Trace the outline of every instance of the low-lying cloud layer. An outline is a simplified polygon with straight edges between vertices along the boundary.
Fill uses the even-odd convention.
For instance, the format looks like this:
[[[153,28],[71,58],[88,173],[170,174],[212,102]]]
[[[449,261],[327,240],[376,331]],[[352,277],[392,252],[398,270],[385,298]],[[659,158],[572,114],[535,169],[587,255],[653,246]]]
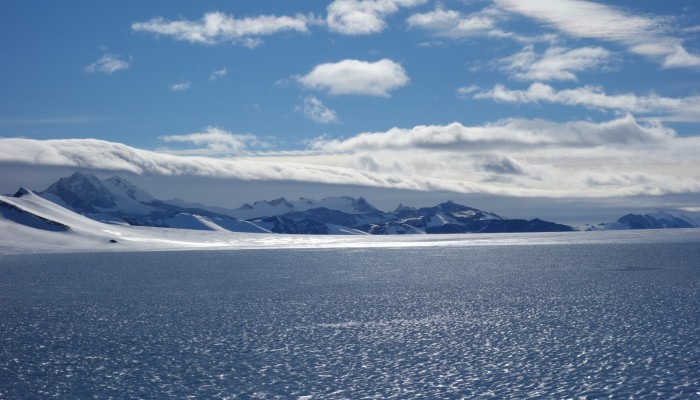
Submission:
[[[133,148],[122,144],[90,139],[41,140],[21,139],[0,139],[0,162],[122,171],[145,175],[210,177],[254,181],[284,181],[335,184],[428,191],[432,190],[528,197],[575,198],[589,197],[608,198],[619,196],[700,193],[700,137],[679,137],[673,130],[658,123],[641,123],[628,116],[600,123],[580,121],[560,123],[545,120],[509,119],[477,126],[467,126],[457,123],[446,125],[418,126],[408,129],[394,128],[384,132],[363,133],[343,140],[320,138],[310,143],[307,150],[294,152],[248,151],[232,159],[182,155],[220,154],[261,144],[253,135],[235,135],[212,127],[201,133],[161,137],[166,142],[188,143],[195,147],[175,154]]]

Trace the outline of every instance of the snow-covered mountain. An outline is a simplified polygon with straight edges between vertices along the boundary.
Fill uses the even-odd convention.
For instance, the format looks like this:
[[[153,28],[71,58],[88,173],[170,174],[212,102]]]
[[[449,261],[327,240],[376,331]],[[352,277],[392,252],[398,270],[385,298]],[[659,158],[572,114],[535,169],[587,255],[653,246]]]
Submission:
[[[132,184],[125,179],[117,176],[102,180],[91,174],[76,172],[70,176],[60,179],[45,190],[37,193],[41,197],[94,220],[111,223],[131,225],[203,230],[228,230],[236,232],[268,232],[263,228],[228,215],[216,213],[205,209],[181,207],[158,200],[148,193]]]
[[[185,249],[247,248],[265,245],[265,234],[230,232],[206,218],[199,218],[202,225],[210,225],[209,229],[203,230],[158,228],[105,223],[88,218],[41,197],[26,189],[22,188],[11,196],[0,196],[0,254],[5,252],[9,253],[83,251],[129,251]],[[304,242],[295,244],[304,246]]]
[[[283,198],[267,201],[259,201],[233,209],[214,207],[177,200],[161,201],[122,178],[117,176],[102,180],[93,175],[77,172],[68,177],[62,178],[37,194],[43,198],[91,219],[113,224],[203,230],[224,230],[236,232],[256,232],[298,234],[419,234],[483,232],[536,232],[569,231],[571,227],[537,219],[530,220],[508,219],[496,214],[457,204],[451,201],[434,206],[417,209],[401,205],[392,212],[384,212],[373,206],[363,197],[356,198],[348,196],[328,197],[321,200],[302,198],[291,201]]]
[[[536,219],[530,220],[508,219],[498,215],[458,204],[450,201],[432,207],[414,209],[400,205],[394,213],[394,217],[382,222],[365,224],[356,228],[372,234],[434,233],[503,232],[548,232],[571,231],[572,227]]]
[[[50,218],[43,215],[29,211],[24,207],[13,200],[25,197],[25,200],[36,200],[38,197],[30,191],[22,187],[13,195],[13,199],[0,198],[0,213],[6,220],[11,221],[19,225],[41,230],[53,232],[66,232],[72,230],[69,226],[56,220]]]
[[[620,218],[614,222],[602,223],[595,225],[587,225],[577,228],[578,230],[589,231],[614,230],[645,229],[691,228],[697,228],[700,226],[689,217],[684,215],[675,216],[666,212],[658,212],[641,215],[637,214],[628,214]]]
[[[308,199],[302,197],[295,201],[290,201],[282,197],[278,199],[267,201],[263,200],[254,202],[252,205],[247,203],[240,207],[231,211],[231,215],[241,219],[250,219],[283,215],[292,212],[303,212],[313,209],[324,208],[339,211],[348,214],[364,214],[383,213],[374,207],[363,197],[356,198],[348,196],[342,196],[340,197],[329,197],[319,200]]]

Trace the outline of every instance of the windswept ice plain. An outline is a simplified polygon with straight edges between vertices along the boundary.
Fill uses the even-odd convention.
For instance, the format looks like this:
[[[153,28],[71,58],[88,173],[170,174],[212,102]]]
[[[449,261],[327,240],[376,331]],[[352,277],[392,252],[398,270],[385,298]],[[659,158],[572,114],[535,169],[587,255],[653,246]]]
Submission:
[[[318,249],[248,249],[215,251],[12,254],[0,255],[0,398],[187,398],[431,398],[700,398],[700,234],[695,230],[645,231],[523,235],[457,235],[449,245],[396,245]]]

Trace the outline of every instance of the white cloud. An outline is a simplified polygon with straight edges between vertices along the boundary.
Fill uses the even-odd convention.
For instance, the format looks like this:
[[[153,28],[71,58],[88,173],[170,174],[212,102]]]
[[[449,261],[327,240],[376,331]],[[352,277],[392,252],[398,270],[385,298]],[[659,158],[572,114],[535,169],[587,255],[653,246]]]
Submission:
[[[304,116],[315,122],[324,124],[333,123],[338,123],[339,120],[335,111],[327,107],[317,98],[313,96],[307,96],[304,100],[303,108],[302,109]]]
[[[177,40],[186,41],[192,43],[210,45],[225,42],[243,45],[252,49],[262,43],[260,37],[288,31],[299,32],[303,33],[308,32],[308,25],[315,22],[313,18],[299,14],[294,16],[284,16],[264,15],[237,19],[233,16],[220,12],[208,12],[198,21],[183,20],[169,21],[161,17],[154,18],[145,22],[139,22],[132,24],[131,28],[135,31],[154,33],[159,35],[170,36]]]
[[[161,148],[160,151],[172,154],[187,155],[227,155],[243,153],[249,150],[253,147],[267,147],[268,143],[251,134],[235,134],[214,126],[209,126],[202,132],[180,135],[167,135],[159,137],[160,140],[167,143],[185,143],[197,146],[196,148],[178,149],[173,149]]]
[[[480,88],[476,85],[470,85],[466,86],[457,88],[456,92],[459,97],[466,97],[471,94],[479,90]]]
[[[200,134],[170,136],[171,142],[200,145],[199,153],[184,152],[177,155],[132,148],[122,144],[90,139],[43,140],[21,139],[0,139],[0,164],[19,164],[130,172],[141,175],[182,176],[226,178],[249,181],[300,182],[431,191],[446,191],[524,197],[575,198],[612,198],[620,196],[700,193],[700,137],[680,137],[672,130],[658,123],[640,123],[630,116],[599,123],[580,121],[560,123],[543,120],[511,119],[475,126],[456,124],[394,128],[384,132],[363,133],[344,140],[319,139],[314,142],[308,151],[255,153],[246,151],[259,139],[210,129]],[[219,153],[219,147],[240,152],[236,158],[214,158],[193,155]]]
[[[191,82],[181,82],[179,83],[171,84],[170,87],[171,91],[176,92],[183,92],[189,90],[191,86]]]
[[[8,139],[0,139],[0,163],[15,163],[39,166],[59,166],[109,171],[122,171],[140,175],[181,176],[224,178],[252,181],[282,181],[356,185],[372,187],[390,187],[421,190],[425,182],[409,180],[403,180],[399,177],[388,177],[357,170],[329,165],[306,163],[285,159],[280,160],[269,158],[227,159],[196,156],[184,156],[133,148],[123,144],[93,139],[75,139],[41,140],[12,138]]]
[[[332,95],[361,95],[389,97],[389,92],[405,85],[410,81],[401,65],[387,58],[376,62],[368,62],[351,59],[347,59],[334,63],[326,63],[318,65],[309,73],[300,77],[296,77],[297,81],[307,88],[326,91]]]
[[[478,35],[486,35],[491,30],[495,28],[495,18],[487,12],[479,12],[467,15],[453,10],[446,10],[440,7],[432,11],[425,13],[419,13],[411,15],[407,20],[409,27],[429,30],[440,36],[451,38],[460,38]]]
[[[394,128],[385,132],[363,133],[344,140],[330,140],[320,139],[312,144],[313,149],[336,152],[354,152],[372,149],[469,149],[474,150],[512,148],[522,149],[546,146],[569,147],[587,147],[600,145],[646,143],[664,141],[676,136],[672,130],[657,124],[640,125],[629,115],[623,118],[601,123],[582,121],[569,122],[564,124],[538,119],[508,119],[480,126],[468,127],[456,122],[448,125],[435,125],[417,126],[411,129]]]
[[[559,38],[554,34],[544,34],[532,36],[517,34],[513,32],[505,31],[499,27],[498,23],[506,20],[509,14],[496,7],[487,7],[477,12],[466,14],[458,11],[446,9],[439,4],[435,10],[424,13],[417,13],[410,16],[406,21],[410,28],[424,29],[437,36],[452,39],[459,39],[478,36],[499,39],[507,39],[526,44],[540,42],[555,43]]]
[[[700,67],[700,57],[687,53],[680,38],[674,36],[668,18],[647,16],[631,13],[618,8],[584,0],[559,0],[554,7],[550,1],[493,0],[500,6],[509,11],[521,14],[542,22],[562,32],[575,37],[596,39],[620,43],[634,53],[659,59],[665,68],[688,67]]]
[[[536,81],[525,90],[511,90],[499,84],[490,90],[474,93],[474,99],[490,99],[501,102],[516,103],[537,103],[542,102],[601,109],[606,109],[637,114],[652,114],[655,118],[668,121],[685,122],[700,122],[700,96],[695,96],[676,98],[663,97],[652,93],[643,97],[632,93],[610,95],[605,93],[601,87],[595,86],[587,86],[571,89],[557,90],[550,86]]]
[[[489,31],[487,36],[491,38],[505,38],[510,39],[523,44],[530,44],[535,43],[542,42],[554,44],[561,40],[557,34],[547,33],[533,36],[529,36],[501,30],[502,29],[494,29]]]
[[[219,70],[215,70],[211,72],[209,79],[210,80],[212,81],[217,80],[223,77],[227,74],[227,68],[225,67]]]
[[[601,69],[607,65],[611,56],[610,52],[600,47],[586,47],[571,49],[560,47],[550,47],[540,56],[534,50],[534,46],[528,45],[519,52],[500,60],[501,69],[511,74],[517,80],[553,80],[576,81],[578,72]]]
[[[408,8],[423,4],[428,0],[336,0],[327,6],[327,15],[326,22],[329,29],[334,32],[347,35],[366,35],[382,32],[386,27],[385,17],[398,12],[401,7]]]
[[[663,63],[663,67],[668,68],[700,67],[700,56],[688,53],[682,46],[678,45],[674,47],[674,49],[665,59]]]
[[[435,187],[446,185],[457,191],[519,196],[570,197],[606,197],[645,194],[700,192],[700,162],[693,152],[700,150],[700,137],[678,137],[674,131],[657,123],[641,124],[629,116],[601,123],[582,121],[559,123],[543,120],[509,119],[478,126],[464,126],[458,123],[446,125],[420,126],[409,129],[394,128],[385,132],[364,133],[344,140],[319,139],[313,145],[314,149],[347,158],[347,165],[373,172],[424,178]]]
[[[131,60],[129,61],[124,60],[121,56],[113,54],[105,54],[93,63],[84,68],[85,72],[92,73],[101,72],[109,75],[120,70],[126,70],[130,68],[131,64]]]

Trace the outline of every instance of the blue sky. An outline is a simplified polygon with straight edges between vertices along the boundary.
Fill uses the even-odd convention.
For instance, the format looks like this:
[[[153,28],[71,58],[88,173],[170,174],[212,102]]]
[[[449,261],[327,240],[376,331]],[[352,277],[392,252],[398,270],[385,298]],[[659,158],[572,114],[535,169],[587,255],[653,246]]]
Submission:
[[[697,207],[700,178],[697,151],[700,119],[700,8],[695,1],[531,1],[338,0],[333,2],[311,1],[202,2],[152,1],[135,6],[121,2],[62,2],[8,1],[0,3],[1,65],[0,88],[0,162],[37,167],[57,166],[132,173],[138,176],[184,176],[225,179],[238,182],[265,181],[451,192],[512,198],[595,199],[653,196],[653,206],[687,209]]]

